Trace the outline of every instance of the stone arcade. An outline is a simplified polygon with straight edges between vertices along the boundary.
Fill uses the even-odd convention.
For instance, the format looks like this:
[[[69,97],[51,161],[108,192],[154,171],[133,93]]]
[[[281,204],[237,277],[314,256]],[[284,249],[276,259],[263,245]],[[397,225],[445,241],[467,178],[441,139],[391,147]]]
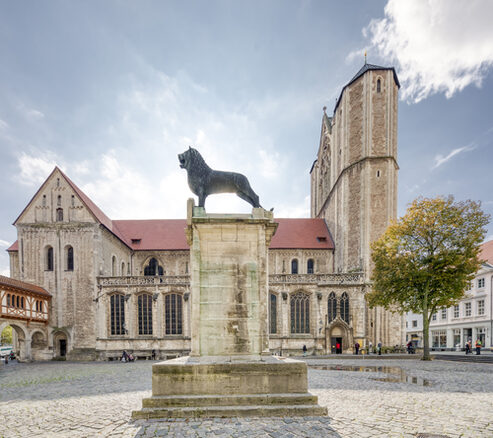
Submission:
[[[343,352],[351,352],[356,340],[363,347],[381,342],[385,345],[401,344],[402,318],[380,309],[368,309],[364,296],[370,285],[370,245],[396,216],[397,200],[397,108],[399,83],[393,68],[365,64],[343,88],[332,116],[323,113],[319,147],[311,171],[311,218],[295,219],[275,218],[278,228],[269,246],[267,313],[264,323],[268,326],[268,347],[271,352],[285,355],[300,354],[304,344],[311,355],[336,353],[335,345],[340,342]],[[115,359],[125,349],[142,358],[154,356],[163,359],[188,355],[193,347],[191,314],[194,291],[190,281],[190,248],[185,237],[186,220],[111,220],[61,169],[55,168],[14,222],[17,229],[17,241],[9,248],[11,277],[41,287],[51,295],[48,323],[43,326],[26,359],[55,357],[66,354],[69,359]],[[0,309],[8,307],[5,297]]]

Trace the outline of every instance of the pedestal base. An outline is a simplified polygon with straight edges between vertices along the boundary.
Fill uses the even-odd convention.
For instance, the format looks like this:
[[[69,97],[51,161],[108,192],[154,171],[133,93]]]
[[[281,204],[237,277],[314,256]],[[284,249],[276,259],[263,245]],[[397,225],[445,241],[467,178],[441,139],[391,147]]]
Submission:
[[[274,357],[269,357],[262,361],[230,361],[226,358],[214,359],[203,357],[198,358],[184,357],[153,365],[153,396],[143,400],[143,409],[132,413],[133,419],[167,418],[216,417],[279,416],[315,416],[327,414],[327,409],[317,405],[317,397],[307,393],[307,368],[304,362]]]

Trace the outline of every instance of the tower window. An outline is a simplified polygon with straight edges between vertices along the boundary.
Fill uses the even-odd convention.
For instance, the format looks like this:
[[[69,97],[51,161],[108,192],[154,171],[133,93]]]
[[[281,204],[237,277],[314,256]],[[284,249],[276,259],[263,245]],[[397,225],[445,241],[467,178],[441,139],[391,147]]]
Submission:
[[[68,246],[66,252],[66,261],[67,271],[73,271],[74,269],[74,257],[73,248],[72,246]]]
[[[46,207],[46,195],[43,195],[42,200],[42,206],[45,207]]]
[[[379,78],[377,81],[377,93],[380,93],[381,91],[381,81]]]
[[[376,176],[379,177],[380,177],[381,173],[380,174],[380,170],[377,170]]]
[[[58,208],[56,211],[56,221],[58,222],[62,222],[63,220],[63,210],[62,208]]]
[[[46,258],[45,269],[48,271],[53,271],[53,248],[50,246],[46,248]]]
[[[71,206],[74,207],[75,205],[75,197],[73,194],[71,197]]]

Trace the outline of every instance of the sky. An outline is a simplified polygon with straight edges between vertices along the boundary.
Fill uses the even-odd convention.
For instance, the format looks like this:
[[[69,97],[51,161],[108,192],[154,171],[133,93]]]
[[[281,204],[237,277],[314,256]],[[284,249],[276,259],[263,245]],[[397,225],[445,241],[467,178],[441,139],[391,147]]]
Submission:
[[[9,275],[9,261],[5,249],[17,239],[13,223],[56,164],[112,219],[185,218],[187,198],[192,196],[176,156],[192,145],[198,149],[212,168],[245,173],[263,205],[279,217],[309,217],[310,169],[318,150],[323,107],[327,105],[329,116],[341,89],[363,65],[366,50],[368,63],[395,67],[400,81],[398,148],[399,178],[399,216],[404,214],[408,204],[418,196],[454,195],[458,200],[471,199],[482,202],[483,210],[493,215],[492,169],[493,155],[493,2],[486,0],[443,0],[327,1],[323,0],[215,1],[64,1],[36,2],[0,0],[0,274]],[[249,212],[250,206],[233,195],[209,196],[206,206],[209,212]],[[493,239],[493,224],[489,224],[488,239]]]

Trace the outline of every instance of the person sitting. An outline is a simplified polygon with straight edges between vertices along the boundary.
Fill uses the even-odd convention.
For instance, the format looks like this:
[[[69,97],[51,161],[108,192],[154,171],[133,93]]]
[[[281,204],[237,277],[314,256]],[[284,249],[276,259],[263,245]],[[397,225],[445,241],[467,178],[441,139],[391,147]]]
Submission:
[[[124,349],[121,357],[121,361],[124,362],[128,362],[129,358],[127,353]]]

